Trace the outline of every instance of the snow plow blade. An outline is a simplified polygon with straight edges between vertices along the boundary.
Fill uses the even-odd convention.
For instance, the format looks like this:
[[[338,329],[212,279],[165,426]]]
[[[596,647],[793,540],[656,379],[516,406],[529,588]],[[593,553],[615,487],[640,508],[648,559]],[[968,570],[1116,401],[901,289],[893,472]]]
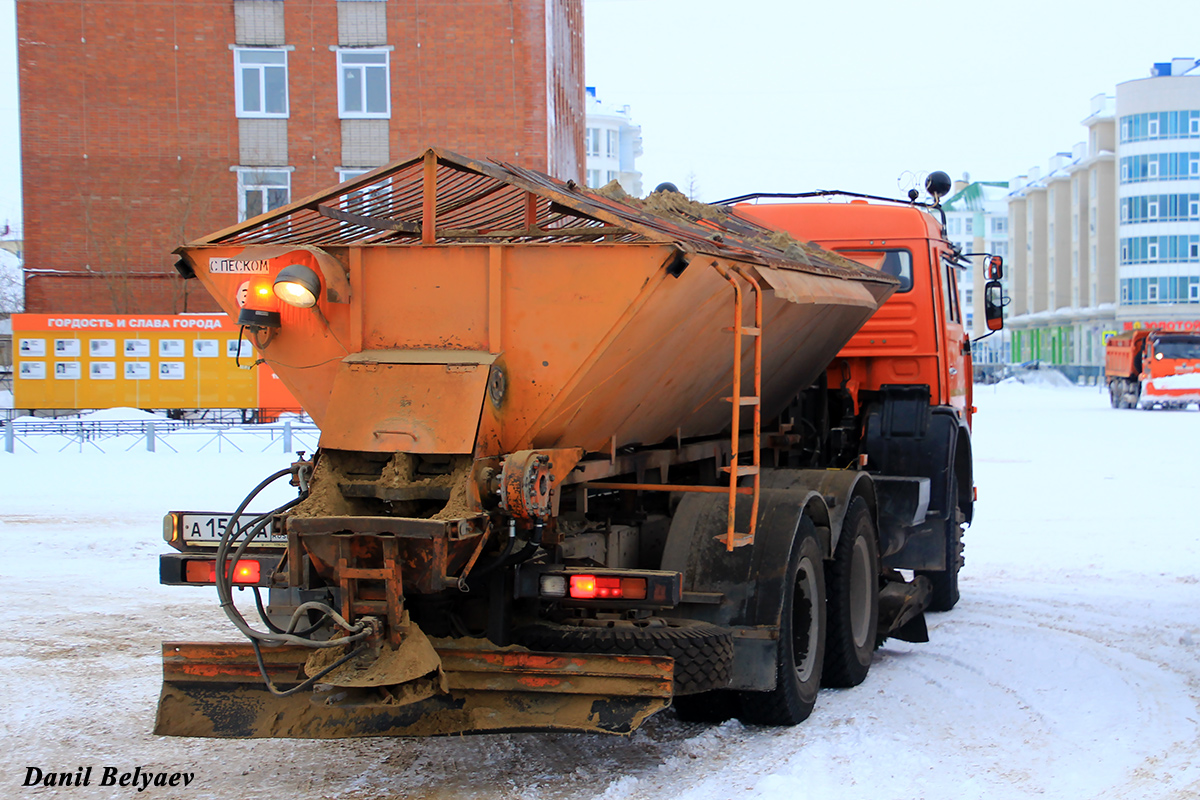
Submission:
[[[437,647],[445,678],[445,692],[435,678],[411,692],[409,686],[356,689],[323,686],[287,697],[274,696],[264,685],[250,643],[168,643],[163,644],[163,683],[154,732],[159,735],[229,738],[342,738],[376,736],[427,736],[471,733],[557,730],[619,734],[632,733],[650,716],[668,706],[672,695],[673,658],[655,657],[539,653],[517,648],[500,649]],[[264,662],[275,685],[283,690],[300,683],[310,650],[299,646],[263,649]]]

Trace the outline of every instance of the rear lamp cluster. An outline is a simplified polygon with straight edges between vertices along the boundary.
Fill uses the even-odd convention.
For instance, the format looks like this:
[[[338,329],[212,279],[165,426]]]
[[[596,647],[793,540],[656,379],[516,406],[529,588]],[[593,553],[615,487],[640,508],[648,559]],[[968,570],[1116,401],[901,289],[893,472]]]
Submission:
[[[189,583],[215,583],[216,571],[216,562],[212,560],[188,560],[185,565],[185,580]],[[232,584],[258,584],[261,578],[261,567],[258,560],[239,560],[233,568],[232,573]]]
[[[627,600],[644,600],[647,596],[647,580],[642,577],[627,577],[586,574],[573,574],[569,576],[548,574],[540,576],[539,593],[542,597],[553,598],[566,598],[584,600],[604,599]]]

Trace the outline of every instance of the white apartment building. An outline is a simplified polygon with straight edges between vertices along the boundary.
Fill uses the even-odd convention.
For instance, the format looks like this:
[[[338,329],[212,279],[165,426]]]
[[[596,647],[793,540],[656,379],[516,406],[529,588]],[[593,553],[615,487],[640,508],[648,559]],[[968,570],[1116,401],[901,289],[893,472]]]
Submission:
[[[1200,330],[1200,116],[1200,62],[1193,59],[1177,59],[1154,66],[1152,77],[1118,84],[1116,105],[1119,122],[1119,172],[1118,185],[1119,219],[1117,227],[1119,299],[1116,318],[1124,329],[1135,325]]]
[[[585,144],[586,162],[586,182],[589,187],[599,188],[616,179],[625,192],[635,197],[642,197],[642,173],[636,169],[635,160],[643,154],[641,128],[632,122],[629,105],[612,106],[599,101],[595,87],[587,87]]]

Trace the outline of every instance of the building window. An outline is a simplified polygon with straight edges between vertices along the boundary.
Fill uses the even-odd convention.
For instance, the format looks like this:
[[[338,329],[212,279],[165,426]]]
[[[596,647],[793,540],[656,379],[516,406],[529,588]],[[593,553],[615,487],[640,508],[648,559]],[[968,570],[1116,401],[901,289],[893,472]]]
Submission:
[[[1189,259],[1195,259],[1200,258],[1200,244],[1196,243],[1191,243],[1189,246]]]
[[[1158,203],[1155,201],[1148,201],[1146,216],[1149,221],[1155,220],[1158,216]]]
[[[1200,117],[1193,116],[1190,120],[1190,125],[1189,132],[1191,136],[1195,136],[1200,135]]]
[[[591,156],[600,156],[600,129],[596,128],[587,128],[585,134],[586,155]]]
[[[340,118],[390,118],[390,93],[389,52],[385,50],[348,49],[337,51],[339,81],[338,88]]]
[[[1148,120],[1148,129],[1147,134],[1148,138],[1158,138],[1159,120],[1153,117]]]
[[[290,202],[290,171],[283,169],[271,169],[246,169],[238,170],[239,210],[239,220],[243,221],[286,205]]]
[[[373,214],[382,213],[382,207],[386,205],[390,197],[390,178],[381,182],[377,179],[371,187],[358,189],[341,197],[342,209],[357,214],[369,216]],[[339,182],[344,182],[360,176],[373,170],[369,168],[353,168],[351,169],[337,169]]]
[[[1152,261],[1158,259],[1158,242],[1152,241],[1147,244],[1147,258]]]
[[[606,177],[605,181],[606,185],[618,179],[618,172],[616,171],[610,170],[606,172]]]
[[[1091,234],[1095,234],[1096,230],[1096,222],[1097,216],[1096,207],[1094,206],[1090,208],[1089,219],[1089,230]]]
[[[592,188],[600,188],[600,170],[590,169],[586,171],[587,185]]]
[[[618,132],[613,130],[606,130],[606,149],[605,153],[608,158],[617,158],[619,155],[619,143]]]
[[[235,61],[235,82],[236,116],[244,118],[286,118],[288,114],[287,51],[282,49],[238,49],[234,51]]]
[[[1195,302],[1200,301],[1200,283],[1194,281],[1189,284],[1189,302]]]
[[[1151,279],[1147,288],[1148,290],[1147,298],[1149,302],[1158,302],[1158,284],[1157,279]]]
[[[1196,218],[1200,217],[1200,202],[1196,201],[1191,201],[1189,205],[1189,218]]]

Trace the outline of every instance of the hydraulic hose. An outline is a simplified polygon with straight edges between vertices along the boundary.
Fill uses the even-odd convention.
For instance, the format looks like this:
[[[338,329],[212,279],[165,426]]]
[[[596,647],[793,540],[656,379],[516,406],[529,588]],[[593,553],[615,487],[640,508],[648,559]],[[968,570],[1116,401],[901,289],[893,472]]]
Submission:
[[[488,574],[504,564],[511,554],[514,548],[516,535],[515,528],[515,521],[510,520],[509,529],[507,540],[501,552],[495,557],[485,564],[474,569],[470,575],[470,579],[472,579]]]
[[[509,564],[518,564],[527,560],[533,556],[541,545],[544,536],[545,524],[539,521],[534,524],[532,536],[530,538],[519,552],[509,560]]]
[[[304,603],[297,609],[286,631],[261,632],[250,627],[232,601],[232,577],[226,570],[230,547],[245,533],[233,557],[235,565],[252,541],[269,525],[272,516],[292,508],[304,499],[305,495],[295,498],[270,512],[256,517],[243,527],[237,523],[248,505],[264,489],[279,478],[292,473],[290,468],[278,471],[258,484],[236,509],[223,535],[217,551],[215,581],[221,608],[237,629],[254,643],[261,642],[272,644],[293,644],[311,648],[323,648],[340,646],[366,638],[373,633],[372,627],[361,623],[352,625],[332,608],[323,603]],[[321,641],[306,638],[305,634],[311,633],[315,626],[300,633],[294,632],[302,614],[311,608],[322,612],[321,624],[328,618],[350,634],[346,637]],[[261,598],[256,595],[256,603],[261,611]],[[264,679],[269,680],[263,670]]]

